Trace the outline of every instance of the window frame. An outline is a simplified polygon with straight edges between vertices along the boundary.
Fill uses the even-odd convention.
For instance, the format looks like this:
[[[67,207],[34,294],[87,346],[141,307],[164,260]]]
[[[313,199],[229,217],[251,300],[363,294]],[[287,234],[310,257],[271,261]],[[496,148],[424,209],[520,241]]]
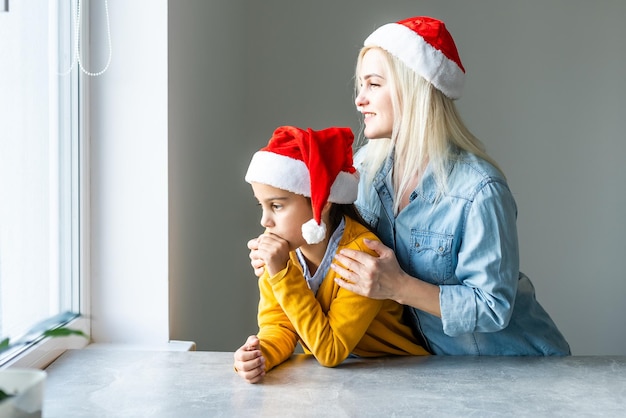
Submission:
[[[90,224],[89,171],[89,126],[88,115],[89,85],[87,76],[75,65],[72,84],[77,90],[76,94],[72,94],[70,107],[73,119],[71,123],[72,153],[77,156],[72,162],[72,171],[77,173],[71,177],[77,192],[72,194],[72,199],[78,199],[72,202],[72,208],[77,208],[76,221],[72,223],[72,251],[78,260],[72,260],[71,282],[73,298],[79,303],[72,302],[72,309],[79,313],[77,317],[60,325],[80,331],[89,336],[91,332],[90,307],[90,237],[89,230]],[[23,367],[44,369],[68,349],[80,349],[89,344],[89,340],[80,336],[71,336],[62,338],[41,337],[32,343],[17,349],[11,357],[4,360],[0,368]],[[82,4],[80,39],[80,45],[88,45],[89,21],[89,9],[88,4]],[[89,50],[81,51],[81,58],[88,62]],[[75,11],[76,1],[72,0],[71,9]]]

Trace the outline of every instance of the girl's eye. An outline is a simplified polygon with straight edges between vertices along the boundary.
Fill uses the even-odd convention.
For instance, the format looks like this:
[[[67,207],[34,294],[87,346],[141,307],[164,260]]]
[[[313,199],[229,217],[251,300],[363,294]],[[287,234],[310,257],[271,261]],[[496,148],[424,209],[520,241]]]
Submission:
[[[272,204],[271,206],[273,210],[280,210],[282,207],[282,205],[278,204]]]

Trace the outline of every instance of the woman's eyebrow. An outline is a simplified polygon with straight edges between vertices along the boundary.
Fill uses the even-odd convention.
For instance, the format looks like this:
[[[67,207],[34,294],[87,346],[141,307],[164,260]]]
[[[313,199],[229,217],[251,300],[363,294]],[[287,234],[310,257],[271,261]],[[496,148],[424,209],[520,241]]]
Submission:
[[[376,73],[370,73],[372,74],[367,74],[362,77],[365,80],[376,77],[379,78],[383,78],[384,80],[384,77]]]

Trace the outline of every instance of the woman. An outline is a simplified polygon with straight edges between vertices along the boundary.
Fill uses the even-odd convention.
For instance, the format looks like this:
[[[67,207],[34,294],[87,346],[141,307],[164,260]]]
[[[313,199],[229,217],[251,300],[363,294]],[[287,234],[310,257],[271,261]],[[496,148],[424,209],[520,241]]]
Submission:
[[[377,241],[365,242],[376,255],[348,249],[340,251],[332,268],[342,277],[335,279],[338,285],[355,293],[377,299],[391,299],[407,306],[406,312],[415,330],[421,332],[428,349],[436,354],[485,355],[569,355],[570,347],[547,313],[536,300],[532,283],[519,269],[519,253],[516,226],[516,205],[503,173],[461,121],[453,101],[461,96],[465,72],[453,40],[443,22],[429,17],[415,17],[380,27],[367,38],[359,55],[356,70],[358,92],[355,102],[364,119],[364,136],[369,139],[354,158],[361,175],[357,208],[385,245]]]

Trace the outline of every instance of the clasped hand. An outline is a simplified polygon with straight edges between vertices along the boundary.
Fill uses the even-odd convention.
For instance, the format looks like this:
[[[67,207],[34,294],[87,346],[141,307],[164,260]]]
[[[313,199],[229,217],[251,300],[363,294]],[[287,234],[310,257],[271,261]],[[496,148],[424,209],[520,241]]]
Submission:
[[[236,373],[245,380],[250,383],[257,383],[261,381],[265,375],[265,359],[262,354],[260,347],[260,342],[256,334],[248,337],[247,342],[234,353],[234,368]]]
[[[265,233],[257,237],[248,241],[247,245],[250,250],[249,256],[251,260],[251,264],[257,277],[261,276],[266,268],[271,277],[286,267],[289,257],[289,242],[277,235],[270,233]]]

